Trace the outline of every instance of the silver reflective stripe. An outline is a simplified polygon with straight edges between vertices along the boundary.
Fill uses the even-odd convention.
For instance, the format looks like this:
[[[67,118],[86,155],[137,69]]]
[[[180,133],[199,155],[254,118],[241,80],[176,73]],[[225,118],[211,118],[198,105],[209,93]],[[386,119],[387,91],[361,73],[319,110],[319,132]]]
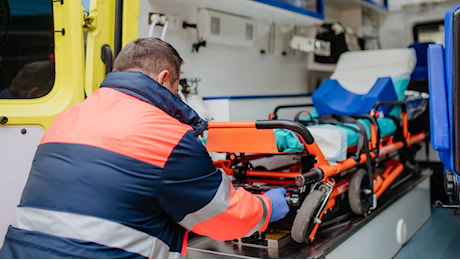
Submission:
[[[215,195],[211,201],[206,205],[202,208],[195,212],[189,214],[185,216],[183,220],[178,223],[190,231],[198,223],[203,222],[216,216],[226,211],[230,204],[231,189],[231,185],[232,185],[230,176],[226,175],[225,173],[221,172],[222,176],[222,180],[218,189]]]
[[[27,207],[18,207],[16,211],[16,222],[14,226],[21,229],[32,231],[36,231],[52,235],[97,243],[103,245],[114,248],[118,248],[150,258],[179,258],[183,255],[169,251],[169,246],[159,239],[142,232],[121,224],[100,218],[70,213],[42,209]]]
[[[256,196],[260,201],[262,205],[263,211],[262,217],[258,223],[246,236],[250,235],[254,233],[260,229],[263,225],[264,224],[266,219],[268,215],[268,210],[267,206],[264,201],[263,199],[258,196]]]

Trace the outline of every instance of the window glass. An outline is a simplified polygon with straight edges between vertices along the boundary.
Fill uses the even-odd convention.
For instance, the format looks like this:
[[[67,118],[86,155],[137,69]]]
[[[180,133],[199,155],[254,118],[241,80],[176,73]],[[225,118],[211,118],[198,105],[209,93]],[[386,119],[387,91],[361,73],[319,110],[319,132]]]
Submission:
[[[0,0],[0,99],[21,98],[36,98],[46,95],[52,88],[54,84],[55,73],[54,54],[54,38],[52,0]]]
[[[425,42],[432,42],[442,44],[444,44],[444,22],[445,21],[441,20],[440,21],[436,21],[432,22],[415,24],[413,28],[413,33],[414,41]]]
[[[82,0],[82,7],[83,7],[85,12],[88,13],[89,13],[90,1],[91,0]]]

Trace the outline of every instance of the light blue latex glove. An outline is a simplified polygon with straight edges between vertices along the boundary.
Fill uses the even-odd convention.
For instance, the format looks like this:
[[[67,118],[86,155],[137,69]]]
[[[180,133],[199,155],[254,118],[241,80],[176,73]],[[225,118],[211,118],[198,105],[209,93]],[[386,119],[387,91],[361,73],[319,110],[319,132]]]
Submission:
[[[287,202],[284,196],[286,193],[286,189],[284,188],[275,188],[264,193],[264,196],[266,196],[271,199],[272,205],[272,213],[269,222],[274,222],[280,220],[286,216],[289,211],[289,207]]]

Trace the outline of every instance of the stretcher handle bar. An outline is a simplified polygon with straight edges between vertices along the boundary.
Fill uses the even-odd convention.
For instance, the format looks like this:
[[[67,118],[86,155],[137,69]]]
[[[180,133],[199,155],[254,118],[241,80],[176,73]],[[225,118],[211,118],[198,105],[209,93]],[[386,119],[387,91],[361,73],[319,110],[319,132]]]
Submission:
[[[277,114],[278,110],[288,108],[305,107],[311,107],[315,106],[311,103],[309,104],[298,104],[286,105],[282,105],[275,107],[274,111],[270,114],[270,120],[274,120],[278,118]]]
[[[278,128],[291,130],[299,134],[305,141],[308,145],[313,144],[314,142],[314,138],[305,126],[298,122],[293,121],[289,120],[257,120],[255,125],[257,129],[278,129]]]
[[[295,177],[295,185],[298,187],[302,187],[302,186],[317,182],[323,179],[324,178],[324,174],[322,170],[318,168],[313,168],[308,172],[300,174]]]
[[[399,100],[395,101],[381,101],[377,102],[374,106],[374,111],[377,111],[378,106],[389,105],[395,106],[396,105],[401,105],[401,106],[403,113],[406,113],[406,101],[402,100]]]

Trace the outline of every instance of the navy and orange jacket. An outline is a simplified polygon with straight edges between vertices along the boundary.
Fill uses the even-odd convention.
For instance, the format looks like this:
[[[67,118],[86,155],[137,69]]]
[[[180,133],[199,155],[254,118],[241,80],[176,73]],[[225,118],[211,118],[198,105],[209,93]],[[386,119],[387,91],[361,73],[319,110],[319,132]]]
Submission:
[[[207,123],[192,109],[165,88],[144,74],[137,72],[110,72],[97,90],[84,101],[58,115],[43,137],[37,149],[30,174],[17,209],[17,219],[15,224],[9,227],[0,256],[8,258],[65,258],[69,257],[86,258],[172,258],[183,257],[186,253],[187,234],[189,230],[219,240],[233,239],[266,229],[271,213],[271,203],[268,197],[253,195],[241,188],[235,190],[229,177],[215,168],[199,136],[207,128]]]

